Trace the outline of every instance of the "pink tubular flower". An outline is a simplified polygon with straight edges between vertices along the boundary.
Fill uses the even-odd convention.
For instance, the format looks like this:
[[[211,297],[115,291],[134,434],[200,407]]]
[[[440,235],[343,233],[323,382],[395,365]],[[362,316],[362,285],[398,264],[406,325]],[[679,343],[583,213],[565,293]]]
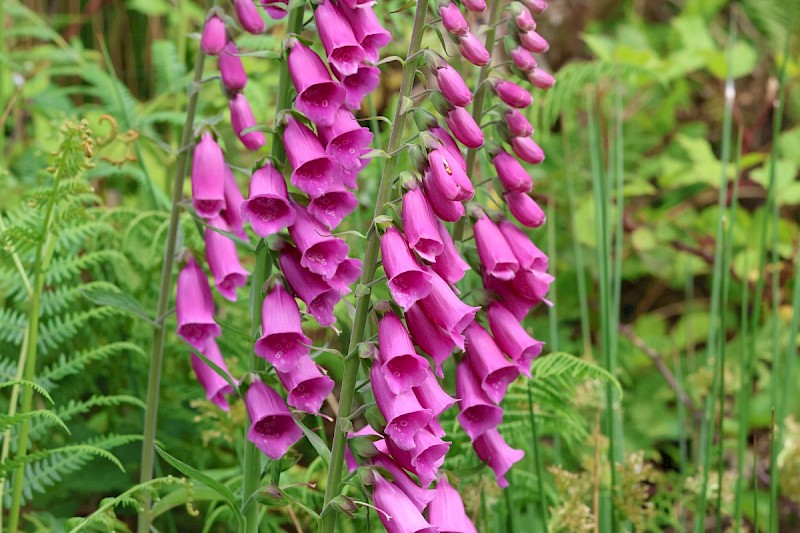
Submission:
[[[387,449],[400,465],[417,475],[422,486],[427,488],[437,476],[439,467],[443,464],[445,456],[451,444],[436,436],[427,429],[422,429],[417,431],[414,437],[412,445],[408,450],[403,450],[393,438],[386,439]]]
[[[296,108],[318,125],[330,125],[337,110],[345,100],[345,90],[337,83],[332,80],[328,71],[323,62],[315,52],[299,41],[295,41],[291,47],[288,58],[289,73],[298,95],[295,101]]]
[[[459,400],[459,406],[460,412],[457,417],[459,423],[472,441],[490,429],[495,428],[501,423],[503,416],[503,409],[493,403],[482,389],[480,383],[467,363],[462,361],[456,368],[456,389]]]
[[[237,136],[244,145],[246,147],[251,150],[259,150],[266,142],[264,134],[259,131],[254,131],[244,132],[244,130],[256,126],[256,121],[250,106],[245,96],[241,93],[237,93],[229,102],[232,127]]]
[[[431,264],[431,269],[449,284],[454,285],[464,277],[466,271],[472,269],[458,252],[451,236],[447,229],[441,221],[437,221],[439,231],[443,244],[443,251],[437,258],[435,263]]]
[[[293,224],[295,220],[295,210],[289,203],[287,188],[282,175],[269,163],[265,163],[265,165],[254,172],[250,181],[249,198],[242,205],[241,209],[242,217],[250,223],[255,233],[262,237],[267,237]]]
[[[435,490],[435,495],[429,505],[429,520],[432,526],[439,528],[440,533],[479,533],[466,513],[463,502],[459,494],[449,483],[446,475],[440,473]]]
[[[538,88],[545,90],[549,89],[555,84],[555,80],[551,74],[544,70],[539,68],[536,68],[528,73],[527,77],[530,83]]]
[[[339,6],[342,12],[348,20],[353,33],[364,52],[367,60],[374,63],[378,61],[380,49],[388,45],[392,38],[390,33],[382,26],[371,6],[362,6],[356,9],[352,9],[340,2]]]
[[[362,264],[361,260],[352,258],[347,258],[339,264],[333,277],[328,282],[333,289],[341,296],[351,293],[350,285],[360,277],[362,269]]]
[[[318,31],[327,56],[328,63],[334,65],[342,73],[346,75],[353,74],[357,71],[358,65],[363,61],[365,54],[344,15],[330,0],[324,0],[316,8],[314,15]]]
[[[413,388],[414,393],[422,406],[432,411],[434,419],[454,405],[457,401],[444,391],[434,375],[427,367],[426,362],[425,376],[425,380],[420,384]]]
[[[477,66],[486,66],[491,60],[491,54],[472,32],[467,31],[466,33],[460,36],[459,45],[459,51],[466,60]]]
[[[400,449],[407,450],[413,449],[415,445],[414,436],[426,426],[432,417],[431,411],[422,407],[411,389],[399,394],[392,393],[390,388],[382,365],[373,364],[370,374],[372,387],[377,406],[387,422],[385,432],[389,437]]]
[[[530,192],[533,186],[532,179],[519,162],[505,150],[502,150],[493,157],[493,164],[504,189],[508,192]]]
[[[234,388],[221,376],[204,361],[196,355],[192,353],[191,360],[191,365],[197,379],[204,388],[206,392],[206,398],[225,411],[229,411],[230,408],[226,396],[234,392]],[[217,344],[213,339],[210,339],[202,352],[204,356],[216,365],[230,377],[230,373]]]
[[[258,9],[257,9],[252,0],[233,0],[234,5],[237,17],[243,28],[251,34],[262,34],[265,30],[265,24]]]
[[[209,132],[206,132],[195,146],[191,174],[193,206],[198,215],[207,219],[217,216],[225,206],[224,190],[225,186],[225,170],[226,166],[222,151]]]
[[[371,459],[371,463],[375,466],[385,469],[392,475],[394,485],[402,490],[420,512],[424,511],[434,496],[434,492],[430,490],[422,488],[390,457],[384,453],[380,453]]]
[[[215,282],[218,292],[229,301],[237,301],[236,288],[245,286],[249,274],[240,263],[235,243],[228,237],[207,226],[204,234],[206,249],[206,258]],[[227,224],[220,216],[210,221],[210,225],[223,231],[229,231]]]
[[[484,136],[480,127],[466,109],[461,107],[454,107],[448,114],[446,118],[446,122],[456,139],[467,147],[475,149],[481,147],[484,142]]]
[[[428,161],[430,168],[430,176],[432,186],[438,189],[440,194],[449,200],[464,201],[470,200],[474,195],[474,188],[469,178],[464,170],[457,161],[454,161],[447,150],[443,147],[440,149],[435,149],[430,152],[428,156]]]
[[[432,322],[449,334],[456,344],[461,345],[460,334],[473,322],[476,312],[481,308],[465,305],[453,292],[449,285],[440,277],[432,272],[432,289],[431,294],[419,302],[423,309]]]
[[[221,330],[214,320],[214,306],[210,288],[205,273],[191,256],[178,276],[176,301],[177,333],[196,349],[202,351],[211,339],[220,335]]]
[[[423,189],[434,213],[439,219],[449,222],[455,222],[461,219],[465,214],[465,209],[463,205],[460,201],[447,199],[441,193],[432,183],[432,178],[429,171],[423,177]]]
[[[441,142],[446,152],[466,171],[466,161],[458,146],[453,138],[446,129],[439,126],[436,126],[428,131]]]
[[[262,337],[254,344],[254,350],[257,355],[267,360],[280,372],[288,372],[294,369],[300,359],[307,356],[310,351],[311,341],[302,331],[300,311],[295,300],[280,283],[276,283],[272,290],[264,299],[262,307]]]
[[[215,56],[220,54],[224,48],[226,43],[226,30],[224,21],[216,15],[213,15],[206,20],[201,39],[201,49],[205,54]]]
[[[512,282],[513,287],[519,292],[520,296],[536,303],[546,301],[546,296],[550,286],[554,278],[546,272],[531,270],[527,270],[519,272]]]
[[[436,365],[436,373],[439,378],[443,377],[442,365],[452,353],[455,344],[449,333],[444,331],[434,323],[430,319],[420,305],[415,305],[406,311],[405,315],[407,326],[414,341],[419,347],[423,351],[433,358]]]
[[[517,364],[520,371],[529,378],[531,377],[530,369],[533,361],[541,352],[543,343],[530,336],[511,312],[497,301],[489,305],[487,312],[488,321],[498,347]]]
[[[512,61],[517,68],[524,72],[532,72],[537,66],[537,62],[533,57],[528,50],[520,46],[518,46],[509,53]]]
[[[235,92],[243,90],[247,83],[248,79],[241,60],[238,49],[233,41],[228,41],[220,54],[218,59],[221,78],[224,86],[230,91]]]
[[[533,133],[533,127],[525,116],[518,109],[509,109],[504,115],[507,126],[512,136],[517,137],[530,137]]]
[[[474,12],[484,12],[487,7],[486,0],[463,0],[462,2],[467,9]]]
[[[518,5],[518,6],[514,13],[514,21],[518,29],[522,31],[536,30],[536,23],[531,14],[530,10],[523,5]]]
[[[286,17],[287,11],[288,0],[261,0],[261,4],[262,6],[270,17],[275,20],[278,20]]]
[[[544,212],[538,204],[526,193],[507,193],[504,197],[511,213],[521,224],[527,227],[535,228],[544,224],[546,217]]]
[[[510,141],[514,153],[522,160],[530,164],[538,164],[545,160],[545,153],[531,137],[513,137]]]
[[[547,257],[530,239],[524,232],[512,223],[507,220],[502,220],[499,224],[499,228],[515,255],[520,265],[520,270],[529,270],[546,271],[550,262]]]
[[[393,484],[387,481],[376,472],[372,498],[378,511],[378,517],[386,529],[387,533],[438,533],[438,528],[432,527],[425,519],[412,500],[400,489]]]
[[[548,6],[548,2],[545,0],[522,0],[523,5],[525,5],[530,11],[534,13],[539,14],[546,10]]]
[[[442,93],[445,99],[456,106],[464,107],[470,104],[472,100],[472,93],[457,70],[447,63],[442,67],[434,70],[439,89]]]
[[[521,32],[518,36],[520,42],[524,48],[534,53],[545,53],[549,48],[549,43],[539,34],[535,31],[531,30],[526,32]]]
[[[478,252],[482,267],[486,275],[502,280],[512,280],[519,269],[519,264],[514,254],[496,224],[487,216],[483,216],[474,223],[473,229]]]
[[[388,286],[393,299],[406,311],[418,300],[427,296],[431,290],[430,274],[424,272],[411,252],[404,238],[396,228],[390,227],[383,235],[381,241],[381,252],[384,269],[389,280]]]
[[[246,240],[248,239],[247,235],[243,227],[243,220],[241,214],[241,206],[245,202],[235,177],[229,167],[225,164],[225,173],[224,196],[225,206],[221,214],[221,216],[232,232],[239,237]]]
[[[519,376],[519,370],[515,365],[508,362],[489,333],[480,325],[474,322],[465,331],[467,361],[470,367],[481,380],[481,387],[488,397],[497,405],[501,402],[509,385]]]
[[[305,207],[299,205],[295,205],[296,220],[289,228],[289,233],[294,242],[301,253],[301,265],[310,271],[321,276],[326,279],[330,279],[335,275],[337,267],[347,256],[349,248],[345,241],[335,237],[312,217],[308,213]]]
[[[294,368],[286,373],[276,369],[279,379],[289,393],[287,399],[287,403],[300,411],[311,414],[318,414],[326,398],[334,388],[335,383],[331,378],[321,372],[317,364],[309,357],[305,355],[298,359]]]
[[[417,188],[407,191],[403,197],[402,206],[402,218],[405,234],[410,248],[414,250],[424,259],[432,262],[443,251],[443,244],[437,228],[434,213],[421,188]]]
[[[290,177],[291,183],[313,198],[333,189],[339,178],[340,166],[331,156],[327,155],[318,138],[309,128],[291,116],[287,121],[283,135],[283,139],[288,159],[293,171]]]
[[[326,152],[333,157],[344,167],[348,169],[360,169],[363,160],[358,158],[366,152],[373,139],[373,135],[368,128],[361,126],[350,111],[341,107],[336,113],[332,125],[319,127],[319,138],[326,147]]]
[[[508,485],[505,475],[515,463],[521,460],[524,456],[524,451],[511,448],[502,437],[497,429],[491,429],[486,432],[476,439],[473,444],[476,453],[481,460],[487,463],[494,472],[499,487],[504,488]]]
[[[520,86],[512,82],[506,80],[502,80],[493,84],[494,91],[501,100],[508,105],[517,108],[524,108],[529,106],[532,102],[532,98],[529,92]]]
[[[403,324],[395,314],[391,313],[384,316],[380,321],[378,327],[379,359],[381,364],[383,375],[392,393],[399,394],[409,391],[413,387],[423,384],[428,372],[428,362],[416,353],[412,341]]]
[[[523,320],[530,310],[543,300],[531,300],[520,294],[516,287],[514,286],[513,281],[503,281],[488,277],[484,277],[484,285],[486,289],[496,294],[505,307],[515,316],[518,321]]]
[[[457,4],[451,2],[441,6],[440,5],[439,12],[443,25],[448,32],[455,35],[465,35],[469,30],[469,25],[461,12]]]
[[[345,103],[349,109],[356,110],[360,108],[363,98],[377,88],[380,82],[380,68],[368,65],[360,65],[356,73],[349,75],[345,75],[341,73],[334,67],[332,67],[334,74],[341,82],[341,84],[345,91]]]
[[[358,200],[353,193],[347,190],[343,184],[337,183],[328,191],[312,199],[308,206],[308,213],[320,223],[331,229],[337,227],[342,220],[356,208],[358,204]]]
[[[333,307],[341,298],[340,294],[327,283],[322,277],[307,270],[300,263],[300,253],[295,249],[287,246],[279,255],[279,263],[287,282],[298,297],[305,302],[309,313],[323,326],[329,326],[335,323],[335,318],[333,314]]]
[[[245,396],[245,402],[251,423],[247,438],[269,457],[274,460],[280,459],[290,447],[302,438],[303,433],[294,420],[284,401],[279,394],[256,378],[250,386]]]

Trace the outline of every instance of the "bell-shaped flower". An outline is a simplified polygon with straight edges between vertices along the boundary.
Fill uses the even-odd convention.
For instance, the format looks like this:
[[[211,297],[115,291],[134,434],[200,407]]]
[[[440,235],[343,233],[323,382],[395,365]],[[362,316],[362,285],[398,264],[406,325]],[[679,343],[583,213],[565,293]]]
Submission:
[[[521,296],[538,303],[546,300],[546,295],[549,290],[550,285],[555,278],[546,272],[533,270],[525,270],[518,272],[512,282],[513,287],[519,292]]]
[[[356,209],[358,205],[358,200],[355,195],[351,192],[341,183],[336,183],[326,192],[314,198],[312,198],[308,206],[308,213],[321,224],[332,230],[337,227],[344,218]]]
[[[452,238],[447,229],[441,221],[437,221],[439,231],[443,244],[443,251],[429,267],[448,283],[454,285],[464,277],[466,271],[471,269],[469,265],[461,256],[456,248]]]
[[[412,391],[408,390],[399,394],[394,394],[389,385],[383,365],[379,364],[373,364],[370,374],[372,387],[377,406],[387,423],[385,430],[386,434],[400,449],[411,450],[415,447],[414,435],[427,425],[432,417],[432,412],[428,409],[423,408]]]
[[[515,154],[524,161],[530,164],[538,164],[544,161],[545,156],[544,152],[531,137],[514,137],[509,141]]]
[[[319,139],[308,127],[298,121],[293,117],[289,117],[283,135],[283,139],[288,159],[293,171],[290,177],[291,183],[313,198],[333,189],[338,181],[341,166],[331,156],[326,153]]]
[[[525,455],[523,450],[511,448],[502,437],[497,429],[491,429],[484,433],[473,442],[473,446],[479,458],[486,463],[494,471],[499,488],[504,488],[508,486],[508,482],[505,477],[507,473],[514,464],[522,459]]]
[[[537,62],[533,57],[529,51],[519,45],[509,53],[511,59],[514,65],[523,72],[532,72],[537,66]]]
[[[456,106],[464,107],[470,104],[472,100],[472,93],[457,70],[445,62],[443,67],[434,70],[434,75],[436,76],[439,89],[446,100]]]
[[[439,219],[449,222],[455,222],[461,219],[465,214],[465,209],[463,205],[460,201],[447,199],[432,183],[431,172],[425,172],[423,179],[423,189],[431,207],[434,213]]]
[[[475,149],[482,146],[484,142],[484,136],[480,127],[466,109],[462,107],[454,107],[448,114],[445,121],[455,137],[460,143],[469,148]]]
[[[347,258],[339,264],[334,275],[331,279],[327,280],[331,287],[341,296],[351,293],[351,284],[360,277],[362,270],[362,264],[361,260],[353,258]]]
[[[503,102],[512,107],[517,108],[527,108],[532,102],[532,98],[529,92],[522,87],[508,80],[500,80],[493,83],[493,89],[495,93]]]
[[[225,411],[229,411],[230,407],[225,396],[234,393],[234,389],[227,380],[226,380],[197,355],[192,354],[191,359],[191,365],[197,379],[204,388],[206,392],[206,398]],[[210,339],[202,351],[203,355],[212,362],[230,377],[230,373],[217,344],[213,339]]]
[[[289,201],[287,188],[283,177],[274,167],[271,163],[267,162],[253,173],[250,183],[248,200],[242,204],[241,211],[243,219],[249,222],[256,234],[262,237],[267,237],[293,224],[295,220],[295,211]]]
[[[289,228],[289,233],[301,254],[301,265],[312,272],[320,275],[327,279],[331,278],[335,275],[337,267],[347,256],[349,248],[344,240],[332,236],[328,230],[315,219],[309,215],[306,208],[295,204],[295,222]]]
[[[403,467],[418,476],[422,487],[427,488],[438,475],[438,469],[443,463],[451,443],[447,442],[436,436],[427,429],[423,428],[415,433],[411,447],[407,449],[401,448],[398,442],[391,437],[386,439],[386,446],[392,457]]]
[[[270,17],[275,20],[279,20],[285,18],[288,13],[287,12],[288,0],[261,0],[261,4],[262,6]]]
[[[215,56],[220,54],[224,48],[227,40],[226,35],[226,28],[223,19],[216,15],[212,15],[206,20],[201,38],[201,49],[205,54]]]
[[[459,36],[459,51],[466,60],[476,66],[486,66],[491,60],[491,55],[484,45],[478,39],[472,32],[468,31],[464,34]]]
[[[237,92],[243,90],[247,84],[248,78],[240,57],[238,49],[233,41],[228,41],[220,54],[218,59],[221,79],[225,88],[232,92]]]
[[[518,222],[527,227],[534,228],[541,226],[546,220],[546,215],[539,205],[526,193],[508,193],[503,196],[511,213]]]
[[[482,267],[486,275],[503,280],[509,280],[513,278],[519,269],[519,264],[514,254],[496,224],[488,216],[484,216],[475,221],[473,228],[478,252]]]
[[[386,529],[387,533],[438,533],[439,529],[431,526],[409,497],[400,488],[385,480],[380,474],[374,473],[375,480],[372,497],[376,508],[379,510],[378,515],[380,520]]]
[[[211,292],[206,275],[194,259],[190,257],[178,276],[176,302],[177,333],[195,348],[202,351],[210,340],[220,335],[222,331],[214,319],[214,306]]]
[[[519,137],[530,137],[533,133],[533,127],[526,117],[517,109],[510,109],[505,112],[504,116],[507,127],[512,136]]]
[[[485,288],[489,291],[498,296],[497,300],[502,302],[505,307],[515,316],[518,321],[522,321],[532,308],[543,300],[531,300],[521,294],[514,284],[514,281],[503,281],[486,276],[483,279]]]
[[[359,65],[365,58],[365,53],[344,15],[331,0],[323,0],[316,8],[314,15],[318,32],[327,56],[328,63],[335,66],[339,72],[345,75],[355,74]]]
[[[417,188],[406,191],[402,201],[402,218],[405,234],[409,247],[414,250],[425,260],[432,261],[443,251],[443,244],[437,228],[434,212],[421,188]]]
[[[517,366],[507,360],[489,333],[478,323],[473,322],[465,331],[467,361],[471,369],[481,380],[481,387],[486,394],[494,403],[499,404],[502,400],[509,385],[518,377],[520,372]]]
[[[440,473],[435,489],[435,495],[429,505],[428,517],[431,525],[439,528],[440,533],[479,533],[467,514],[462,500],[458,492],[449,483],[446,475]]]
[[[298,297],[305,302],[308,311],[317,321],[321,326],[329,326],[335,323],[335,318],[333,314],[333,309],[336,303],[341,299],[341,295],[324,280],[320,275],[312,273],[301,265],[299,252],[295,249],[287,246],[281,253],[279,257],[279,264],[287,282]]]
[[[287,399],[287,403],[300,411],[311,414],[318,414],[323,403],[334,387],[335,383],[331,378],[321,372],[319,367],[309,356],[305,355],[298,359],[295,366],[287,372],[282,372],[276,368],[279,379],[289,393]]]
[[[488,306],[487,316],[492,333],[499,348],[516,363],[522,373],[530,378],[531,374],[530,370],[532,362],[541,353],[543,344],[529,335],[510,311],[499,302],[494,302]]]
[[[540,68],[536,68],[527,73],[527,78],[530,83],[536,87],[545,90],[551,88],[555,83],[554,77],[546,71]]]
[[[522,46],[531,52],[536,53],[545,53],[549,48],[549,42],[534,30],[529,31],[519,33],[518,37]]]
[[[429,372],[427,360],[417,354],[410,337],[403,324],[395,314],[389,313],[382,318],[378,325],[378,355],[382,370],[382,374],[392,393],[399,394],[409,391],[413,387],[420,385],[424,382]]]
[[[294,369],[300,359],[307,356],[310,352],[311,340],[303,333],[301,324],[302,320],[298,306],[295,300],[280,283],[276,283],[270,292],[264,299],[262,307],[262,336],[256,342],[254,346],[255,353],[268,361],[280,372],[288,372]]]
[[[425,313],[420,305],[415,305],[406,311],[405,316],[407,325],[412,338],[419,348],[433,359],[436,365],[436,373],[440,378],[443,377],[442,365],[452,353],[455,343],[448,332],[446,332],[434,323]]]
[[[417,509],[422,513],[434,496],[434,491],[420,487],[405,471],[402,467],[389,456],[383,453],[380,453],[371,459],[371,464],[384,469],[392,475],[394,485],[402,490],[405,495],[409,498]]]
[[[249,273],[244,269],[240,263],[235,243],[228,237],[207,226],[204,234],[206,249],[206,258],[215,281],[215,285],[219,293],[229,301],[237,301],[236,288],[246,286]],[[210,220],[210,225],[222,231],[229,231],[229,227],[221,217]]]
[[[259,131],[243,131],[257,125],[256,121],[250,106],[245,96],[241,93],[237,93],[230,99],[229,104],[232,128],[244,146],[250,150],[259,150],[266,142],[264,134]]]
[[[288,58],[289,73],[298,95],[295,101],[295,107],[302,113],[309,117],[317,125],[330,125],[334,118],[335,113],[345,100],[345,90],[337,83],[331,79],[330,74],[324,63],[315,52],[299,41],[295,41],[291,47]]]
[[[540,250],[522,230],[508,220],[503,220],[497,225],[508,243],[519,263],[521,270],[531,270],[546,271],[549,265],[549,261],[545,253]]]
[[[241,210],[244,199],[236,179],[229,166],[225,164],[225,173],[224,196],[225,206],[221,214],[221,216],[230,229],[230,231],[240,238],[247,240],[248,236],[244,230],[244,222],[241,215]]]
[[[341,81],[341,84],[345,91],[345,103],[349,109],[354,110],[360,109],[363,98],[377,88],[380,83],[380,68],[369,65],[360,65],[355,74],[345,75],[332,66],[333,74]]]
[[[320,140],[325,147],[326,152],[333,157],[344,167],[348,169],[361,169],[362,162],[359,157],[368,151],[369,146],[373,140],[373,135],[368,128],[361,126],[350,111],[345,108],[340,108],[335,114],[333,122],[328,126],[322,126],[318,127]]]
[[[243,28],[251,34],[260,34],[264,32],[266,27],[259,11],[256,7],[252,0],[233,0],[235,11],[238,19]]]
[[[430,274],[422,270],[409,248],[404,238],[396,228],[390,227],[383,235],[381,241],[381,254],[384,269],[389,280],[388,287],[394,300],[406,311],[416,302],[430,293],[431,289]]]
[[[480,13],[485,11],[487,7],[486,0],[463,0],[462,2],[466,8],[470,11],[476,12]]]
[[[434,419],[440,415],[455,404],[457,401],[445,392],[432,372],[426,366],[425,379],[422,383],[413,388],[414,393],[422,406],[432,411]]]
[[[453,2],[448,2],[450,3],[440,5],[439,12],[443,25],[448,32],[454,35],[465,35],[469,30],[469,25],[461,12],[457,4]]]
[[[453,138],[446,129],[438,126],[429,129],[429,132],[440,141],[448,154],[466,171],[466,161],[458,146]]]
[[[390,32],[383,27],[371,6],[363,6],[353,9],[341,3],[339,5],[342,12],[348,20],[353,33],[364,52],[367,60],[375,64],[379,59],[379,53],[380,49],[388,45],[392,38]]]
[[[467,326],[473,322],[475,315],[480,308],[469,306],[460,300],[447,283],[439,275],[432,272],[432,290],[429,296],[418,302],[432,322],[448,333],[457,345],[463,345],[460,339],[461,334]]]
[[[443,147],[432,150],[428,156],[428,161],[430,169],[430,181],[432,186],[438,189],[440,194],[449,200],[462,201],[466,201],[471,200],[474,195],[474,188],[469,178],[464,170],[458,162],[452,160],[447,150]]]
[[[266,384],[256,378],[248,389],[245,398],[245,403],[251,424],[246,437],[271,459],[277,460],[284,456],[289,448],[303,437],[303,432],[295,421],[281,396]]]
[[[515,157],[504,150],[500,150],[493,158],[493,163],[500,181],[507,192],[530,192],[533,186],[533,182],[530,176]]]
[[[198,215],[207,219],[217,216],[225,206],[225,170],[226,166],[222,151],[210,133],[206,132],[195,146],[191,172],[192,194],[192,203]]]
[[[480,381],[475,375],[467,362],[463,361],[456,367],[456,389],[459,400],[459,406],[460,412],[457,416],[457,420],[472,441],[490,429],[495,428],[502,422],[503,414],[502,408],[493,404],[481,387]]]

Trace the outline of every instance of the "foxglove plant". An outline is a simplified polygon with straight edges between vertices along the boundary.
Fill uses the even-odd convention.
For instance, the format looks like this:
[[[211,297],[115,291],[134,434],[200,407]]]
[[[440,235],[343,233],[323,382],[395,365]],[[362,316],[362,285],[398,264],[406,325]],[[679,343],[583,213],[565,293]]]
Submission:
[[[552,279],[546,257],[515,224],[486,204],[502,198],[509,213],[523,226],[539,227],[546,219],[533,198],[534,180],[520,161],[536,165],[545,158],[523,111],[535,102],[527,88],[508,78],[511,74],[539,89],[554,83],[532,54],[548,49],[533,18],[547,6],[542,1],[462,0],[463,8],[476,13],[489,10],[487,28],[470,27],[458,3],[444,0],[435,7],[454,50],[481,70],[457,69],[441,53],[421,47],[429,15],[428,0],[419,0],[405,59],[397,106],[385,150],[372,150],[379,130],[363,127],[358,119],[363,99],[379,85],[380,50],[392,40],[370,1],[325,0],[313,6],[287,2],[234,0],[235,15],[246,32],[264,33],[264,14],[277,20],[288,17],[269,156],[260,159],[252,173],[245,200],[213,131],[199,131],[191,166],[193,211],[205,227],[205,257],[219,295],[232,302],[249,278],[253,345],[244,376],[232,377],[216,339],[221,333],[207,274],[189,249],[179,277],[176,301],[178,332],[195,351],[190,362],[209,400],[227,411],[227,396],[241,396],[248,411],[241,490],[243,531],[258,531],[259,512],[256,494],[262,483],[262,453],[271,460],[271,484],[279,485],[282,456],[307,433],[303,417],[320,414],[336,385],[317,362],[305,318],[312,318],[323,328],[334,327],[343,314],[337,313],[340,300],[356,299],[339,393],[320,532],[334,532],[346,452],[354,468],[382,468],[392,473],[392,482],[373,470],[371,498],[387,531],[476,531],[459,496],[442,471],[451,442],[438,417],[457,404],[458,418],[478,457],[494,471],[499,486],[507,486],[506,474],[524,453],[509,446],[500,434],[505,392],[521,373],[527,376],[543,346],[521,324],[526,314],[545,298]],[[201,51],[218,57],[219,74],[229,106],[231,128],[245,148],[259,153],[269,142],[243,92],[249,81],[242,56],[219,8],[209,11],[201,39]],[[358,205],[358,176],[381,152],[385,157],[364,253],[357,259],[337,228]],[[364,375],[383,422],[358,432],[350,431],[362,359],[371,360]],[[161,296],[169,292],[186,157],[182,156],[175,188]],[[151,378],[144,448],[143,479],[151,475],[157,380]],[[472,181],[483,146],[497,176],[494,195]],[[498,59],[494,36],[504,13],[508,21],[504,62]],[[379,267],[394,304],[371,301]],[[346,451],[348,437],[375,439],[368,454]],[[461,291],[457,286],[474,267],[484,291]],[[412,94],[419,70],[435,79],[437,89]],[[184,134],[184,146],[191,143],[197,98],[193,93]],[[478,254],[471,267],[462,255],[470,226]],[[241,266],[239,247],[255,252],[255,263],[251,274]],[[160,365],[164,334],[158,332],[153,365]],[[450,374],[457,385],[451,396],[439,380]],[[409,114],[418,128],[417,135],[405,138]],[[400,170],[402,151],[409,151],[412,167]],[[313,19],[318,41],[303,23]],[[160,316],[166,315],[168,300],[159,302]],[[140,521],[140,532],[147,529],[146,512]],[[203,73],[201,54],[194,80]],[[501,117],[483,126],[490,113]],[[492,93],[496,100],[483,112]],[[376,347],[368,332],[376,331]]]

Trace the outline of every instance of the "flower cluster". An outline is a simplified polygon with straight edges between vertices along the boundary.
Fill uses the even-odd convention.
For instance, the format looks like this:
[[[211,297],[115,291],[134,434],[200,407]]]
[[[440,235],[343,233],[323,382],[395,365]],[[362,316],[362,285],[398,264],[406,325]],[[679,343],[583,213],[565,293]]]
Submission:
[[[335,384],[310,357],[311,340],[302,332],[302,314],[295,297],[303,301],[306,310],[322,327],[335,324],[334,307],[361,273],[361,261],[350,257],[348,243],[330,233],[358,205],[354,192],[358,174],[370,161],[361,157],[368,152],[374,135],[359,124],[352,112],[360,108],[361,100],[379,84],[379,70],[371,64],[391,38],[369,6],[337,4],[327,1],[316,6],[315,20],[328,63],[295,36],[288,39],[287,54],[288,73],[297,94],[292,111],[283,117],[282,143],[288,160],[290,184],[300,192],[291,194],[277,162],[268,160],[252,172],[247,200],[242,196],[221,149],[210,132],[204,133],[195,148],[192,169],[192,202],[196,213],[208,223],[205,232],[206,256],[218,292],[228,300],[236,300],[236,288],[245,285],[248,274],[240,264],[232,234],[247,241],[246,222],[260,239],[280,233],[278,262],[284,282],[272,279],[262,310],[261,336],[254,345],[254,353],[269,362],[287,393],[286,399],[258,377],[253,377],[244,398],[251,423],[248,438],[271,459],[279,459],[303,435],[288,406],[305,413],[317,414]],[[214,318],[214,303],[206,275],[193,257],[189,259],[179,275],[177,301],[178,333],[204,357],[192,356],[192,366],[209,399],[227,411],[226,395],[234,391],[230,374],[214,338],[222,333]],[[205,54],[218,56],[220,75],[229,100],[232,129],[247,149],[260,150],[266,142],[242,93],[248,78],[223,14],[215,8],[207,18],[200,45]],[[264,18],[251,0],[233,1],[239,24],[251,34],[265,31]],[[268,15],[278,20],[286,15],[286,2],[265,2],[261,4]]]

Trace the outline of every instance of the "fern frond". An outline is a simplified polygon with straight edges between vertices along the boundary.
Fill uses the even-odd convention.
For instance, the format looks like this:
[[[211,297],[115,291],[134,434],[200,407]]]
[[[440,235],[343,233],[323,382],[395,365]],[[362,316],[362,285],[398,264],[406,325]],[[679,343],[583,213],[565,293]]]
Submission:
[[[45,276],[45,283],[48,285],[55,285],[63,282],[71,277],[79,275],[84,270],[97,267],[104,264],[110,263],[125,262],[126,260],[125,256],[116,250],[106,250],[93,251],[76,257],[60,257],[54,258]]]
[[[537,380],[548,378],[554,376],[569,376],[573,378],[586,380],[595,379],[612,383],[621,395],[623,390],[617,379],[606,370],[597,365],[585,360],[564,352],[556,352],[539,358],[535,360],[531,368],[532,379]]]
[[[176,46],[173,41],[165,40],[155,40],[152,45],[153,70],[155,75],[156,91],[159,93],[168,93],[181,91],[185,88],[187,80],[185,78],[187,73],[184,62],[179,59]]]
[[[24,337],[27,321],[26,316],[20,312],[10,308],[5,307],[0,309],[0,341],[7,342],[15,346],[21,346]]]
[[[29,387],[42,396],[51,404],[55,403],[47,390],[43,388],[40,384],[30,381],[22,379],[15,379],[10,381],[5,381],[0,384],[0,389],[17,386],[24,387]],[[2,368],[1,364],[0,368]]]
[[[34,410],[23,413],[18,413],[14,415],[9,415],[0,413],[0,432],[3,432],[22,423],[24,420],[43,419],[49,426],[56,425],[62,428],[65,432],[69,434],[69,430],[63,421],[53,412],[49,410]]]
[[[75,337],[85,328],[89,322],[95,319],[99,319],[108,318],[115,315],[122,314],[122,310],[107,306],[102,306],[80,312],[72,313],[65,315],[58,315],[40,323],[38,340],[40,349],[55,349],[66,341]]]
[[[49,387],[65,377],[80,373],[88,364],[98,362],[127,351],[145,356],[144,351],[137,345],[133,343],[121,341],[87,349],[68,356],[64,354],[60,355],[58,361],[54,364],[42,370],[37,377],[38,381],[44,385]]]
[[[114,284],[104,281],[92,281],[76,286],[57,287],[55,290],[43,292],[41,299],[42,316],[45,317],[53,315],[61,314],[73,307],[76,302],[81,301],[84,297],[84,293],[89,290],[118,290]]]
[[[126,472],[123,466],[120,462],[113,454],[106,450],[93,445],[81,444],[63,446],[58,448],[41,450],[33,453],[29,453],[23,456],[17,455],[12,459],[4,463],[0,464],[0,476],[5,477],[14,470],[22,466],[50,458],[57,454],[71,454],[89,456],[95,456],[104,458],[116,465],[122,472]]]
[[[118,407],[122,405],[132,405],[144,409],[144,403],[137,398],[127,395],[113,395],[111,396],[94,396],[87,400],[83,401],[70,400],[66,405],[56,410],[54,414],[58,417],[59,420],[65,423],[77,415],[86,413],[95,407]],[[43,420],[38,420],[31,425],[30,436],[31,440],[36,440],[40,438],[46,430],[52,426],[52,421],[48,419]]]

